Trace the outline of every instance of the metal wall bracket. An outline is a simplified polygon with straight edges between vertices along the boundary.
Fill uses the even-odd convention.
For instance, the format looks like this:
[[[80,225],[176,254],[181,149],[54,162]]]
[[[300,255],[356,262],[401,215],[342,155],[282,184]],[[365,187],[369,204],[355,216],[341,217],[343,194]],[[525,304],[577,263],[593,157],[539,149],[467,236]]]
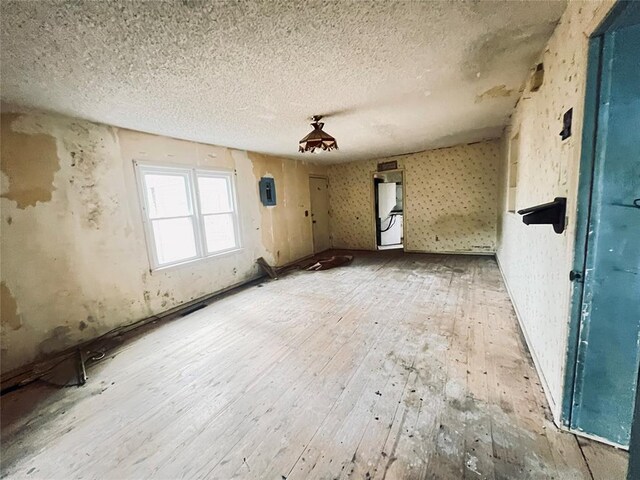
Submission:
[[[527,225],[538,224],[549,224],[553,225],[554,231],[559,234],[563,232],[565,228],[566,198],[564,197],[555,197],[554,201],[520,210],[516,213],[523,215],[522,221]]]

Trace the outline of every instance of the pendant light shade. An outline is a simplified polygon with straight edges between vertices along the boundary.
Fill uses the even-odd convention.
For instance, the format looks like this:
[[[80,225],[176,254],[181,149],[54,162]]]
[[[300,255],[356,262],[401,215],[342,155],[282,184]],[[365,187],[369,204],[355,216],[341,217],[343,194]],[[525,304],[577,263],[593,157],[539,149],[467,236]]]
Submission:
[[[312,153],[318,148],[327,151],[338,149],[337,143],[334,137],[333,137],[322,130],[324,123],[318,121],[323,117],[314,115],[312,124],[313,130],[299,142],[299,152],[303,153],[308,151]]]

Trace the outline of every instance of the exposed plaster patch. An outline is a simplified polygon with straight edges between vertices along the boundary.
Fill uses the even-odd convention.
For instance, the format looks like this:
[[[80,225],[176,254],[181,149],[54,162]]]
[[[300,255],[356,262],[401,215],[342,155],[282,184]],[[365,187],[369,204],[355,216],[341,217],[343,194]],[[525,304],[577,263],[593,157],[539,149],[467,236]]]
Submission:
[[[487,99],[497,98],[502,97],[508,97],[512,95],[513,91],[512,89],[507,89],[505,85],[501,84],[494,87],[485,91],[481,94],[476,96],[475,102],[479,103]]]
[[[20,329],[22,325],[22,320],[21,316],[18,312],[18,306],[16,301],[11,292],[5,283],[6,282],[0,282],[0,309],[2,326],[7,326],[14,330]]]
[[[53,183],[55,174],[60,168],[57,152],[55,138],[45,134],[30,134],[13,131],[12,124],[20,116],[16,114],[2,115],[1,126],[1,169],[8,179],[7,189],[0,196],[16,202],[18,208],[23,209],[41,202],[45,203],[51,201],[53,192],[56,188]]]

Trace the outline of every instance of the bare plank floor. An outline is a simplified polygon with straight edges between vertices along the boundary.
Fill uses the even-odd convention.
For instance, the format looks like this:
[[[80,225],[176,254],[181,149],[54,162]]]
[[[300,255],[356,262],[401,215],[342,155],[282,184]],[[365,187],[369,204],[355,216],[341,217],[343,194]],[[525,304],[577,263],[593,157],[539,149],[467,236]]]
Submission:
[[[357,254],[352,266],[316,273],[299,272],[233,293],[186,317],[166,324],[119,348],[111,358],[89,370],[89,384],[60,390],[37,383],[2,397],[2,472],[5,477],[35,479],[123,479],[164,478],[251,479],[561,479],[624,478],[626,453],[558,431],[552,424],[540,384],[518,332],[515,316],[493,257],[381,253]],[[595,458],[600,465],[589,465],[587,458]]]

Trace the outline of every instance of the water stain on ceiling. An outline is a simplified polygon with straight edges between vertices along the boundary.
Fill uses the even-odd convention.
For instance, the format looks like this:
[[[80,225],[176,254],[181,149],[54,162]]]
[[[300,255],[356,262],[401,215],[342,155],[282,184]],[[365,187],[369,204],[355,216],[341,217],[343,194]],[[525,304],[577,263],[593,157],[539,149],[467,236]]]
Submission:
[[[315,114],[330,114],[324,119],[326,131],[337,138],[341,150],[314,155],[314,161],[335,162],[388,156],[498,137],[535,60],[551,34],[566,5],[564,1],[533,2],[493,1],[442,2],[396,1],[347,1],[119,2],[28,2],[2,1],[2,101],[10,104],[52,111],[135,130],[293,158],[305,158],[297,152],[297,141],[309,132],[308,118]],[[496,87],[506,94],[476,99]]]

